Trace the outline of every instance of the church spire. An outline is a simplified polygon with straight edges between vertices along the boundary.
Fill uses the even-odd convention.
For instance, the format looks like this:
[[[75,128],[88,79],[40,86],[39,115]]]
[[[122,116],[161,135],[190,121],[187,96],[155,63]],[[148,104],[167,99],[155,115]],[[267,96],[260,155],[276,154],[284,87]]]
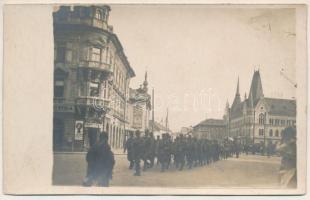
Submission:
[[[143,83],[143,87],[146,92],[147,92],[148,88],[147,74],[147,70],[145,73],[145,79]]]
[[[236,96],[239,95],[240,97],[239,88],[239,77],[238,75],[237,87],[236,92]]]
[[[237,104],[241,103],[241,100],[239,90],[239,77],[238,75],[237,87],[235,96],[232,106],[233,107]]]

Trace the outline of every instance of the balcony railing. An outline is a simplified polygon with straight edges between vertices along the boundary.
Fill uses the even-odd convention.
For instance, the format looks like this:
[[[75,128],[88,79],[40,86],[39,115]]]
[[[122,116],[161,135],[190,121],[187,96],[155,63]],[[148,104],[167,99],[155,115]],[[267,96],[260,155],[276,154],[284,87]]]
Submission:
[[[108,26],[106,22],[101,20],[95,19],[97,18],[86,17],[80,18],[82,17],[72,16],[68,15],[68,16],[61,18],[55,18],[55,22],[58,24],[77,24],[89,26],[94,27],[105,30],[111,31]]]
[[[93,61],[81,61],[80,63],[80,67],[84,67],[93,69],[97,70],[104,71],[112,73],[111,65],[103,62]]]
[[[109,99],[94,97],[86,96],[88,97],[81,97],[77,98],[76,103],[76,105],[80,105],[93,106],[94,108],[101,109],[109,109],[109,107],[110,99]]]

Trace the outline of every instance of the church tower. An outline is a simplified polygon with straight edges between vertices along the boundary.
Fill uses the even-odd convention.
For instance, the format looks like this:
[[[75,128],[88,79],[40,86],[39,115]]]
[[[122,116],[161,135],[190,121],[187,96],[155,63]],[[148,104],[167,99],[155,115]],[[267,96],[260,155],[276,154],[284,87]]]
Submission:
[[[251,85],[250,90],[249,96],[251,97],[254,105],[258,102],[259,99],[264,97],[262,85],[260,74],[259,70],[255,71],[253,76]]]

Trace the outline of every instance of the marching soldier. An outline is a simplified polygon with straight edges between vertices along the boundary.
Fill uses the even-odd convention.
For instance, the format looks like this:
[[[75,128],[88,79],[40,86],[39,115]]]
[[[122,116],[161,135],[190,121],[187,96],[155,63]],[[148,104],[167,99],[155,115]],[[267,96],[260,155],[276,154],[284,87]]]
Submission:
[[[156,140],[155,141],[155,156],[157,159],[157,166],[160,162],[159,155],[159,148],[160,140],[160,136],[157,136]]]
[[[140,136],[140,132],[138,129],[136,132],[136,136],[133,141],[133,155],[134,159],[135,171],[134,176],[139,176],[141,175],[140,166],[140,161],[142,158],[143,146],[143,142],[141,137]]]
[[[193,156],[194,150],[194,146],[193,141],[191,136],[190,134],[187,140],[186,156],[187,164],[188,164],[188,168],[190,169],[193,167],[193,163],[194,159],[193,161],[194,155]]]
[[[148,161],[150,157],[151,151],[151,141],[150,139],[148,130],[146,130],[145,133],[144,137],[142,138],[143,144],[143,149],[142,154],[143,154],[142,158],[144,163],[143,167],[143,171],[145,171],[150,167],[150,163]]]
[[[160,140],[159,147],[159,159],[161,166],[161,172],[164,172],[168,167],[169,160],[170,158],[170,154],[169,141],[167,135],[168,134],[162,134],[162,139]]]
[[[184,169],[183,168],[185,164],[186,148],[186,142],[184,137],[183,134],[180,134],[180,138],[178,140],[176,147],[176,153],[178,161],[178,163],[180,166],[180,167],[179,169],[177,165],[177,167],[180,171]]]
[[[149,157],[150,161],[150,167],[153,167],[154,165],[155,156],[156,152],[156,140],[155,140],[153,132],[151,132],[150,135],[150,153]]]
[[[134,140],[133,133],[134,132],[130,132],[129,138],[127,140],[124,146],[124,154],[127,150],[127,158],[130,164],[129,167],[129,169],[133,169],[134,163],[133,145]]]

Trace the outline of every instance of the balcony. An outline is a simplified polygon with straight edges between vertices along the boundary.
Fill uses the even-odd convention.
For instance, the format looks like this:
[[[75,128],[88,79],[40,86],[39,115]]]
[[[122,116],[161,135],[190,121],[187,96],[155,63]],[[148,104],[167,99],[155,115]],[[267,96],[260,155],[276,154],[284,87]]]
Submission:
[[[59,112],[74,113],[75,111],[74,102],[72,101],[67,100],[64,98],[54,98],[54,112]]]
[[[91,69],[98,70],[103,72],[112,73],[111,65],[103,62],[93,61],[81,61],[80,63],[80,67],[88,68]]]
[[[55,23],[58,24],[64,24],[81,25],[85,26],[94,27],[103,30],[112,32],[111,28],[108,25],[106,21],[95,19],[97,18],[87,17],[81,17],[77,16],[67,15],[68,16],[56,17],[54,19]]]
[[[110,99],[107,99],[95,97],[86,96],[88,97],[80,97],[76,99],[76,105],[80,105],[91,106],[95,108],[95,109],[102,110],[106,110],[106,112],[109,108]]]

